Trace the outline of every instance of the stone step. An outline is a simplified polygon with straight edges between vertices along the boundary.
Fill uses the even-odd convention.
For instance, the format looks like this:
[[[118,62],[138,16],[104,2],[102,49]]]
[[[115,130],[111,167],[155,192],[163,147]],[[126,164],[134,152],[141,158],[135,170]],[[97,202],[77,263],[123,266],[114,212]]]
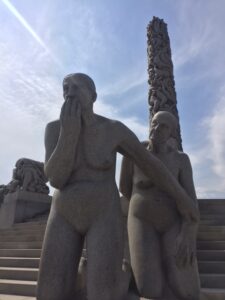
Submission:
[[[225,241],[225,234],[218,231],[201,231],[200,233],[199,231],[197,237],[198,241]]]
[[[212,261],[200,261],[198,262],[199,272],[202,274],[206,273],[207,274],[225,274],[225,261],[216,261],[218,262]]]
[[[8,236],[0,237],[0,243],[5,242],[27,242],[38,241],[42,242],[43,241],[43,237],[44,237],[42,233],[37,233],[39,234],[31,235],[22,235]]]
[[[0,300],[36,300],[36,298],[34,297],[24,296],[12,295],[0,294]]]
[[[197,244],[197,249],[202,250],[225,250],[225,241],[198,241]]]
[[[225,289],[214,289],[202,288],[201,291],[201,295],[200,300],[225,300]]]
[[[200,222],[203,220],[219,220],[223,221],[225,217],[225,214],[224,213],[220,214],[216,214],[206,213],[208,214],[204,213],[205,214],[200,213]]]
[[[221,201],[212,201],[214,202],[205,201],[204,203],[200,201],[198,202],[199,204],[199,209],[201,214],[207,213],[224,214],[225,214],[225,201],[223,200]]]
[[[3,279],[17,280],[32,281],[36,281],[37,279],[38,273],[38,269],[36,268],[16,268],[0,267],[0,278]]]
[[[41,249],[42,247],[42,242],[40,241],[31,241],[29,242],[0,242],[0,249]]]
[[[0,230],[0,241],[2,237],[9,236],[27,235],[29,235],[44,234],[45,232],[45,228],[36,228],[38,229],[28,230],[30,229],[23,230],[25,229],[15,230]]]
[[[216,226],[218,225],[223,226],[225,225],[225,221],[224,219],[220,220],[214,219],[215,220],[211,219],[213,220],[202,220],[200,221],[200,225],[205,225]]]
[[[45,221],[34,221],[32,222],[26,222],[20,223],[16,223],[11,227],[14,228],[32,228],[32,227],[34,228],[40,226],[46,226],[47,222]]]
[[[39,258],[35,258],[19,257],[0,257],[0,267],[10,267],[27,268],[38,268],[39,266],[40,259]]]
[[[0,294],[18,295],[27,296],[33,296],[34,298],[36,291],[36,281],[22,281],[14,280],[0,279]]]
[[[200,231],[207,232],[220,232],[225,234],[225,226],[223,225],[217,225],[213,226],[209,225],[204,225],[200,224],[199,226],[199,230],[197,231],[202,232]]]
[[[31,231],[40,230],[45,230],[46,226],[46,225],[37,224],[35,225],[31,225],[27,224],[29,225],[18,226],[18,227],[14,225],[12,227],[8,228],[4,228],[0,229],[0,233],[2,230],[2,232],[11,231],[23,231],[27,230]],[[26,224],[25,222],[24,224]]]
[[[225,213],[223,212],[219,212],[215,214],[216,213],[210,212],[200,212],[200,223],[203,220],[219,220],[223,221],[225,216]]]
[[[200,274],[201,286],[203,288],[210,288],[221,289],[225,288],[225,274]]]
[[[40,258],[41,254],[41,249],[0,249],[0,256],[3,257],[27,257],[36,258]]]
[[[225,250],[198,250],[197,253],[197,257],[199,261],[225,261]]]
[[[37,233],[39,234],[31,235],[24,235],[8,236],[0,237],[0,243],[5,242],[27,242],[38,241],[42,242],[43,241],[43,237],[44,237],[42,233]]]

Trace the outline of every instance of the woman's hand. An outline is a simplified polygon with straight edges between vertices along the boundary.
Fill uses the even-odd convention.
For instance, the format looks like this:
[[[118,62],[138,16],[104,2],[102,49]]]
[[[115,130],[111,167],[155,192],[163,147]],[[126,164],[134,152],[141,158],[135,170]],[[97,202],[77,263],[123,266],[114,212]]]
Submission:
[[[181,230],[176,239],[176,250],[175,257],[177,266],[181,269],[193,264],[196,256],[196,243],[197,227],[192,225],[182,225],[182,226]]]

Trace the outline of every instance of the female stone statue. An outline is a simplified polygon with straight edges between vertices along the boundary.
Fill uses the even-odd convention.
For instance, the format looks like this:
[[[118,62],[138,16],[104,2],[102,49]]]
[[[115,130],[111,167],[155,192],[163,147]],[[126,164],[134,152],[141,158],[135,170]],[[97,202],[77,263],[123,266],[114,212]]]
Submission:
[[[163,190],[141,171],[139,166],[135,165],[125,157],[122,164],[122,169],[120,183],[120,190],[122,194],[130,200],[130,205],[128,219],[128,233],[131,259],[131,263],[137,288],[139,292],[140,296],[150,299],[179,300],[198,300],[200,291],[199,279],[196,256],[196,248],[197,220],[184,215],[181,211],[173,197]],[[191,165],[188,157],[185,153],[179,152],[173,149],[168,145],[167,141],[175,131],[177,122],[174,116],[168,112],[162,111],[155,114],[152,120],[149,142],[144,143],[150,154],[160,159],[185,190],[190,197],[191,203],[197,208],[197,201],[193,182]]]
[[[60,119],[52,122],[47,125],[45,136],[46,155],[45,166],[45,173],[52,186],[56,188],[48,221],[40,265],[37,293],[37,300],[73,300],[73,290],[84,241],[86,237],[88,262],[87,267],[87,294],[88,300],[122,300],[124,295],[120,285],[123,251],[122,224],[122,217],[118,191],[115,181],[115,175],[116,153],[119,152],[131,158],[151,179],[156,185],[160,185],[169,195],[175,199],[183,214],[188,216],[192,219],[198,219],[198,213],[195,206],[191,201],[189,197],[162,163],[147,151],[132,132],[121,123],[98,115],[93,112],[93,105],[97,96],[94,83],[90,77],[84,74],[79,73],[66,76],[63,82],[63,93],[65,101],[62,107]]]

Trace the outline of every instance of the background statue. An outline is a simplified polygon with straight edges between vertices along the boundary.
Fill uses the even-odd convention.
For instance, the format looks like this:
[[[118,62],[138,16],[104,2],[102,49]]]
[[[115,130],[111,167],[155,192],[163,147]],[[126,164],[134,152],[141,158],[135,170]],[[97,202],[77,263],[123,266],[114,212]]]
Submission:
[[[198,300],[200,291],[199,279],[196,256],[196,243],[198,222],[197,221],[182,213],[171,195],[164,191],[143,173],[138,166],[134,165],[129,159],[123,158],[120,182],[120,190],[122,194],[130,200],[128,220],[128,229],[131,263],[137,288],[141,296],[148,299],[183,300]],[[168,145],[167,141],[176,129],[177,121],[175,117],[170,113],[165,111],[156,113],[152,120],[149,142],[143,143],[150,153],[162,161],[174,177],[187,192],[193,205],[197,208],[197,201],[193,182],[191,165],[188,156],[184,153],[178,151]]]
[[[31,192],[47,194],[49,193],[49,189],[47,185],[46,186],[47,180],[47,179],[45,175],[44,174],[44,164],[40,162],[25,158],[20,158],[16,163],[15,168],[13,171],[13,177],[11,182],[7,185],[9,189],[9,192],[14,192],[19,189],[20,190]]]
[[[69,300],[74,298],[74,283],[77,276],[78,267],[85,237],[87,245],[87,300],[122,300],[126,295],[127,291],[122,290],[121,286],[123,249],[123,224],[119,193],[115,181],[116,152],[119,152],[130,157],[146,174],[156,184],[166,191],[176,202],[183,214],[188,216],[192,219],[198,219],[198,212],[193,202],[162,163],[144,148],[133,133],[122,123],[99,116],[93,112],[93,104],[97,97],[95,86],[93,80],[85,74],[78,73],[69,75],[63,80],[63,92],[65,101],[61,110],[60,119],[49,123],[46,128],[45,139],[46,154],[45,167],[45,173],[52,186],[56,188],[53,198],[51,210],[47,225],[40,264],[37,294],[37,300]]]

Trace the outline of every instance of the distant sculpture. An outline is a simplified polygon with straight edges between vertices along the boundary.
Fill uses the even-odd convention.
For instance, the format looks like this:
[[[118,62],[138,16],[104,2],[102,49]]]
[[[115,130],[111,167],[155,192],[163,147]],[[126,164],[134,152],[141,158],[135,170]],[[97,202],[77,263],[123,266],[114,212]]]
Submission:
[[[2,204],[5,196],[8,192],[8,190],[7,185],[0,185],[0,206]]]
[[[196,256],[196,239],[198,222],[187,215],[183,214],[176,202],[164,189],[164,191],[143,173],[138,166],[134,165],[129,159],[123,158],[120,183],[120,191],[126,198],[130,199],[130,203],[128,219],[128,233],[131,259],[131,263],[137,288],[141,296],[148,299],[183,300],[198,300],[200,291],[199,279]],[[144,143],[150,155],[153,155],[162,161],[171,173],[179,182],[190,197],[191,204],[195,206],[197,211],[197,201],[193,182],[191,165],[188,157],[185,153],[179,152],[166,143],[176,129],[177,121],[175,117],[170,113],[165,111],[156,113],[152,120],[149,142]]]
[[[122,230],[123,223],[118,191],[115,181],[115,175],[116,153],[119,152],[130,157],[146,174],[157,185],[167,192],[176,202],[179,208],[184,215],[196,220],[198,219],[198,212],[195,205],[173,176],[162,163],[144,148],[133,133],[122,123],[94,114],[93,105],[97,97],[95,85],[92,79],[84,74],[79,73],[66,76],[63,82],[63,93],[65,101],[62,107],[60,119],[49,123],[46,128],[45,139],[46,152],[45,173],[52,186],[56,188],[53,198],[51,210],[47,225],[40,264],[37,294],[37,300],[68,300],[73,299],[75,282],[84,241],[86,236],[88,261],[87,266],[87,300],[121,300],[125,298],[127,291],[122,291],[120,281],[122,274],[123,242]]]
[[[15,167],[13,171],[13,177],[9,184],[7,186],[9,194],[10,193],[20,190],[31,192],[47,194],[49,193],[49,189],[47,185],[46,186],[47,180],[46,176],[45,178],[43,167],[44,169],[44,164],[40,162],[25,158],[20,158],[16,163]]]
[[[44,174],[44,164],[40,162],[25,158],[22,158],[17,161],[14,169],[13,170],[12,180],[6,185],[0,185],[0,205],[3,201],[5,196],[10,193],[13,193],[20,190],[31,192],[46,194],[49,194],[49,188],[46,184],[48,180]]]
[[[175,148],[182,151],[182,143],[179,124],[179,119],[177,107],[177,101],[174,78],[173,73],[173,65],[172,61],[171,54],[170,42],[167,29],[167,24],[163,20],[153,16],[153,20],[149,24],[147,28],[148,48],[147,47],[148,61],[148,68],[150,89],[149,92],[150,120],[151,120],[158,111],[167,111],[171,113],[175,116],[178,121],[178,125],[176,130],[170,138],[168,142]]]

